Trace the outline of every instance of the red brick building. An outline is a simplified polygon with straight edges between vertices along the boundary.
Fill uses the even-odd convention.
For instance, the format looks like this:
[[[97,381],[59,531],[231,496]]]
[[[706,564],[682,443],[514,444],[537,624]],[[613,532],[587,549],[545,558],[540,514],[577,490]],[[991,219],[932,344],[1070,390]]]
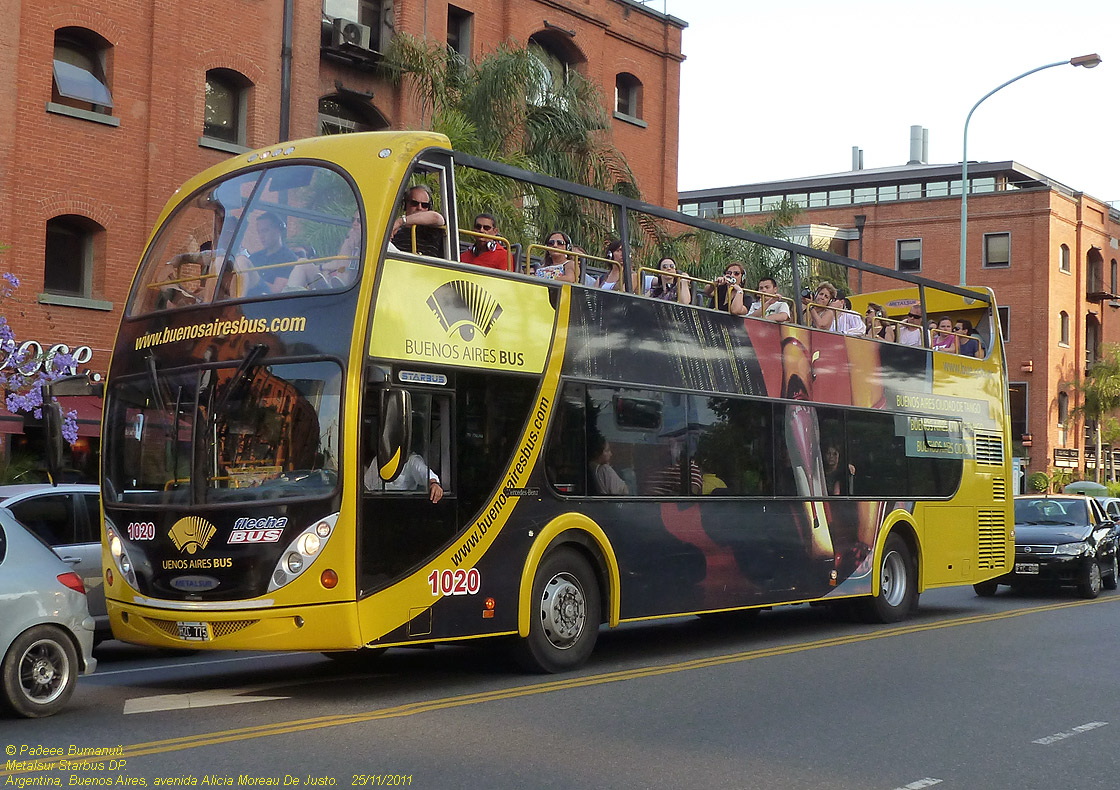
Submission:
[[[1100,355],[1103,342],[1120,342],[1120,210],[1015,162],[969,163],[967,284],[992,287],[997,297],[1011,385],[1012,429],[1016,454],[1028,472],[1095,467],[1093,443],[1088,440],[1083,420],[1070,418],[1081,399],[1072,385]],[[693,191],[680,194],[681,211],[734,221],[760,222],[760,215],[784,198],[801,204],[805,225],[793,231],[797,241],[828,242],[833,251],[892,269],[905,270],[948,283],[960,283],[960,165],[918,164],[782,181]]]
[[[628,159],[647,201],[675,205],[682,22],[631,0],[391,0],[200,0],[188,3],[125,0],[36,2],[0,0],[0,74],[6,75],[0,93],[0,240],[0,270],[16,274],[23,286],[1,308],[20,338],[46,350],[61,344],[80,351],[80,368],[104,373],[128,286],[157,214],[180,182],[234,153],[319,133],[421,127],[420,109],[407,95],[378,79],[371,68],[390,37],[402,31],[447,45],[474,59],[506,41],[537,44],[555,79],[574,68],[595,83],[612,110],[613,140]],[[0,410],[0,442],[22,431],[23,420]]]

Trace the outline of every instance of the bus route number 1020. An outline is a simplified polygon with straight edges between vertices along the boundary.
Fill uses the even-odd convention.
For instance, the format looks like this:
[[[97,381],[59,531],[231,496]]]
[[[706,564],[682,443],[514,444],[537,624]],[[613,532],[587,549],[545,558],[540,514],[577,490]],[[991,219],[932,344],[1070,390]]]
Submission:
[[[454,570],[433,570],[427,578],[433,596],[448,595],[476,595],[480,589],[481,579],[478,569],[473,568],[469,570],[458,569]]]

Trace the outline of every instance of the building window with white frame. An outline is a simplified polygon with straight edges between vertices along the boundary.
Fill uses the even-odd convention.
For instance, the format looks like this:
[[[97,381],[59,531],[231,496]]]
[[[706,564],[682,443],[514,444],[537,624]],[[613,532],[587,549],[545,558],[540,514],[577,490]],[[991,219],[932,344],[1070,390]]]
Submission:
[[[206,71],[203,138],[238,146],[246,146],[246,128],[247,100],[250,83],[244,76],[232,70],[219,68]]]
[[[1010,264],[1010,233],[1005,232],[1001,233],[986,233],[983,237],[983,267],[988,268],[1008,268]]]
[[[1059,392],[1057,396],[1057,415],[1058,443],[1062,445],[1066,444],[1066,429],[1069,418],[1069,395],[1065,392]]]
[[[110,44],[97,34],[82,28],[67,27],[55,31],[53,62],[53,78],[51,103],[102,115],[110,115],[113,107],[113,101],[106,67],[112,48]]]
[[[1059,262],[1059,268],[1061,272],[1067,273],[1071,273],[1071,267],[1070,248],[1065,244],[1061,244],[1059,252],[1060,257]]]
[[[922,239],[899,239],[896,243],[896,267],[898,271],[909,272],[917,272],[921,270],[922,254]]]
[[[85,298],[91,297],[93,288],[94,251],[94,237],[104,229],[88,218],[76,215],[62,215],[49,220],[46,225],[43,291],[48,294]]]
[[[1070,327],[1069,314],[1064,311],[1060,311],[1060,322],[1059,345],[1066,347],[1069,347],[1069,331]]]

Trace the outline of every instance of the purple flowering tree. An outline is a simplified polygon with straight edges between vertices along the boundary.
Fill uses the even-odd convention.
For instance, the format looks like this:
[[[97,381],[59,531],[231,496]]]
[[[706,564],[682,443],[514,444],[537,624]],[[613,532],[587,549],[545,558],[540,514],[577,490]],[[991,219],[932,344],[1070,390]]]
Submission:
[[[31,414],[37,419],[42,419],[43,395],[43,384],[73,373],[77,366],[71,354],[32,355],[16,341],[14,333],[5,316],[0,315],[0,359],[4,363],[0,368],[0,388],[6,393],[5,404],[10,412]],[[10,273],[3,273],[0,277],[0,304],[10,300],[21,284],[16,276]],[[63,414],[63,438],[71,445],[77,440],[77,412],[72,410]]]

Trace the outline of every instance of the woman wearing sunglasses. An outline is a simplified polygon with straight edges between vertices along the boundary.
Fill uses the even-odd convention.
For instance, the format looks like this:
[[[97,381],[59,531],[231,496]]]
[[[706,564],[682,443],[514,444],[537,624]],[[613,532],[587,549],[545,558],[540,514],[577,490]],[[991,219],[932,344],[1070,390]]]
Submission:
[[[866,336],[895,343],[896,335],[895,325],[885,319],[885,313],[881,305],[874,303],[869,303],[864,318]]]
[[[553,231],[546,239],[545,244],[548,248],[541,263],[536,269],[534,273],[538,277],[572,283],[576,283],[576,263],[569,254],[571,247],[570,237],[562,231]]]
[[[691,293],[688,281],[676,276],[678,269],[677,265],[672,258],[666,257],[659,261],[658,268],[663,274],[654,277],[653,282],[646,295],[656,299],[676,302],[682,304],[691,304]]]
[[[745,273],[742,264],[738,262],[731,262],[726,266],[723,274],[716,278],[714,282],[704,287],[704,293],[711,299],[710,306],[714,309],[734,315],[748,315],[748,306],[744,298],[743,281]]]

